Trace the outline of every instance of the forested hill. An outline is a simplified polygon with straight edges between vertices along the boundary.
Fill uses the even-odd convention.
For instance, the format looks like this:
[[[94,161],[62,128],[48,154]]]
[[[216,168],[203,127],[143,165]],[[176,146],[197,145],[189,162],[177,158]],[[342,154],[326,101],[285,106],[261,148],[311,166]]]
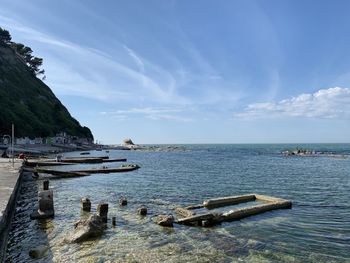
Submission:
[[[79,122],[73,118],[65,107],[54,94],[48,86],[36,76],[36,72],[32,69],[21,55],[12,47],[3,42],[0,42],[0,135],[11,133],[11,124],[14,123],[16,128],[15,137],[42,137],[53,136],[59,132],[64,131],[71,135],[86,138],[93,139],[93,136],[89,128],[81,126]]]

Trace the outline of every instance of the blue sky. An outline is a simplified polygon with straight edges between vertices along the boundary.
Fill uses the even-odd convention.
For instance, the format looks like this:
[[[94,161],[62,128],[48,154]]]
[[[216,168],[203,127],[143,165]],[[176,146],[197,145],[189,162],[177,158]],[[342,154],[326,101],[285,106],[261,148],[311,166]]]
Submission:
[[[74,0],[50,1],[0,0],[0,26],[9,30],[14,40],[32,47],[36,56],[43,57],[47,77],[45,81],[74,116],[84,125],[90,127],[96,139],[105,143],[119,143],[125,138],[130,137],[137,143],[235,143],[308,142],[350,142],[350,1],[297,1],[274,0],[254,1],[249,0],[205,1],[110,1]]]

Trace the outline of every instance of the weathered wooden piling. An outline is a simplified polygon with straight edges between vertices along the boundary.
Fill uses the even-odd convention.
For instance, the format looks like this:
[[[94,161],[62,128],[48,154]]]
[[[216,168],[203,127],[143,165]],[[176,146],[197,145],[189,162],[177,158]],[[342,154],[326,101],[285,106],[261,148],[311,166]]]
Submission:
[[[107,222],[108,210],[108,203],[100,203],[99,205],[98,203],[97,210],[97,215],[101,217],[103,221],[103,222]]]
[[[112,226],[116,226],[116,217],[112,217]]]
[[[43,183],[43,190],[49,190],[49,180],[44,180]]]
[[[85,197],[81,199],[81,208],[83,211],[90,212],[91,210],[91,202],[89,198]]]

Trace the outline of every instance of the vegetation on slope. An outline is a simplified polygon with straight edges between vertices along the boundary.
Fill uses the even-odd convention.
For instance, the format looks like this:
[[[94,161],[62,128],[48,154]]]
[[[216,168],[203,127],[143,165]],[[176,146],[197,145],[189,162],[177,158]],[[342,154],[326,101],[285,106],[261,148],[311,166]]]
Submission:
[[[10,134],[11,130],[11,124],[14,123],[16,127],[16,137],[44,137],[53,136],[59,132],[64,131],[71,135],[85,138],[94,139],[89,128],[81,126],[77,120],[72,117],[68,111],[57,98],[46,84],[35,76],[44,72],[39,68],[42,63],[42,59],[31,56],[32,51],[23,45],[12,42],[5,31],[7,31],[0,28],[0,134]],[[30,64],[31,59],[34,63]]]

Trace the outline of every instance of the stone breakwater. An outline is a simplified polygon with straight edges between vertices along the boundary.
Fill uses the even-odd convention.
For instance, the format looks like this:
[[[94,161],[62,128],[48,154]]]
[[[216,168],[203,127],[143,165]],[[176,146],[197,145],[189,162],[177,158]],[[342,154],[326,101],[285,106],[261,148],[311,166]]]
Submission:
[[[306,150],[298,149],[296,150],[290,150],[284,151],[281,153],[285,156],[295,156],[314,157],[325,157],[344,158],[349,158],[350,156],[350,155],[346,154],[339,154],[334,152],[324,151]]]

